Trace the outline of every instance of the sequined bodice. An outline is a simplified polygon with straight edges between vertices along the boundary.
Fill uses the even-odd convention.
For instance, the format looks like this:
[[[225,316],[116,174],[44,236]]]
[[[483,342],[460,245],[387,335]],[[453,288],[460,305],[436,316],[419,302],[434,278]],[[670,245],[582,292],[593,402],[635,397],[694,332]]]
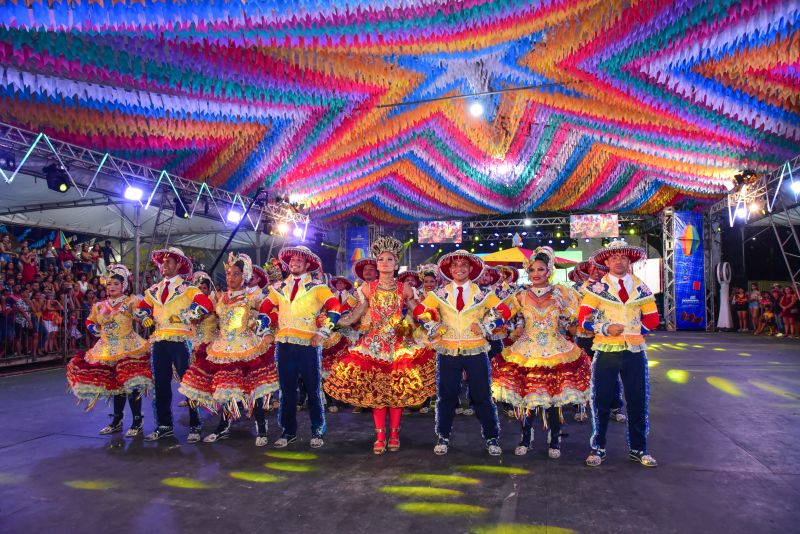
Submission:
[[[372,357],[383,360],[393,360],[398,350],[409,347],[414,344],[410,336],[412,330],[403,317],[403,287],[399,282],[394,290],[383,289],[377,286],[377,282],[373,282],[371,286],[372,291],[369,301],[369,328],[359,342],[358,347],[360,351],[369,353]]]
[[[249,294],[243,294],[235,296],[226,293],[218,301],[216,305],[216,312],[219,319],[219,333],[221,338],[228,343],[234,343],[237,338],[249,338],[256,339],[254,331],[250,324],[250,320],[252,315],[251,311],[254,306],[254,300],[259,299],[259,295]]]
[[[574,345],[563,333],[566,325],[576,314],[578,305],[577,294],[561,286],[555,286],[550,298],[538,303],[540,307],[536,307],[523,295],[519,295],[519,302],[525,323],[524,334],[513,346],[513,350],[540,358],[545,358],[566,352],[572,349]]]
[[[128,297],[118,302],[106,300],[95,305],[88,319],[100,328],[100,338],[95,345],[86,352],[86,360],[91,363],[100,362],[107,363],[117,361],[124,357],[145,352],[148,346],[148,342],[139,336],[133,329],[133,311],[136,305],[136,300],[132,297]]]

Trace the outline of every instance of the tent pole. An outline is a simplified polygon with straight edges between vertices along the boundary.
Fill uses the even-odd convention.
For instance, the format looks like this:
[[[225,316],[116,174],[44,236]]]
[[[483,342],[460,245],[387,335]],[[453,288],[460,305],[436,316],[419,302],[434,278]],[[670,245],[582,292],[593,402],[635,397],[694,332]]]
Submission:
[[[134,288],[134,294],[139,294],[141,290],[141,283],[142,273],[140,266],[141,224],[141,206],[137,204],[134,208],[134,263],[135,267]]]
[[[226,243],[218,255],[210,269],[206,272],[211,273],[215,270],[236,234],[244,221],[246,220],[250,210],[257,200],[260,195],[263,191],[263,188],[259,188],[251,200],[246,209],[246,210],[233,230]]]

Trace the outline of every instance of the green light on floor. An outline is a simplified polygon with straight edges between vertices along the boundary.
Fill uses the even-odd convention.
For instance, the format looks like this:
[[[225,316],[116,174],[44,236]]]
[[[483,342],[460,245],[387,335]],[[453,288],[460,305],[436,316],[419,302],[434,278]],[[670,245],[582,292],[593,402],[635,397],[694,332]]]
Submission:
[[[455,498],[463,495],[462,491],[455,490],[451,489],[422,486],[382,486],[379,491],[387,494],[405,497],[409,497],[426,499],[431,498]]]
[[[750,357],[753,355],[750,353],[743,352],[736,354],[739,356],[746,357]]]
[[[455,475],[420,474],[408,474],[402,476],[401,479],[408,482],[427,483],[433,485],[438,485],[442,486],[451,485],[475,485],[480,483],[479,479]]]
[[[717,347],[713,349],[714,351],[723,352],[727,350],[725,348]]]
[[[691,346],[694,348],[704,348],[704,346],[702,345],[696,344]]]
[[[749,380],[748,382],[752,385],[764,391],[766,391],[785,398],[796,400],[800,400],[800,395],[791,392],[770,384],[763,382],[755,380]]]
[[[281,459],[299,461],[304,461],[315,460],[319,458],[316,454],[308,452],[279,451],[271,451],[265,453],[266,456],[274,458]]]
[[[648,367],[652,368],[653,367],[659,366],[661,362],[657,360],[648,360]]]
[[[506,523],[508,524],[484,525],[476,526],[470,532],[474,534],[576,534],[578,532],[570,529],[555,527],[548,525],[538,525],[516,524]]]
[[[116,482],[109,480],[98,479],[96,480],[73,480],[64,482],[65,485],[73,489],[90,490],[108,490],[117,488],[119,486]]]
[[[688,343],[683,342],[679,342],[678,344],[677,342],[677,346],[685,347],[688,346]]]
[[[681,384],[685,384],[689,381],[690,375],[687,371],[679,369],[671,369],[666,372],[666,377],[671,381]]]
[[[263,465],[267,468],[280,471],[296,473],[304,473],[316,471],[318,470],[318,468],[309,464],[285,462],[286,463],[274,462],[268,462]]]
[[[27,477],[24,475],[9,473],[0,473],[0,485],[11,485],[23,483],[27,480]]]
[[[171,487],[183,489],[210,489],[212,486],[202,481],[195,479],[184,477],[170,477],[162,480],[162,484]]]
[[[743,394],[740,389],[732,382],[726,379],[719,377],[711,376],[706,378],[707,383],[720,390],[733,396],[739,397],[744,395]]]
[[[244,481],[258,483],[272,483],[286,481],[285,477],[278,476],[267,473],[257,472],[235,471],[230,473],[229,473],[232,478]]]
[[[479,506],[454,503],[409,502],[397,505],[397,509],[404,512],[421,515],[457,516],[468,515],[476,515],[490,512],[488,509]]]
[[[476,464],[474,465],[465,465],[455,466],[454,469],[461,471],[494,474],[523,475],[530,474],[530,471],[520,468]]]

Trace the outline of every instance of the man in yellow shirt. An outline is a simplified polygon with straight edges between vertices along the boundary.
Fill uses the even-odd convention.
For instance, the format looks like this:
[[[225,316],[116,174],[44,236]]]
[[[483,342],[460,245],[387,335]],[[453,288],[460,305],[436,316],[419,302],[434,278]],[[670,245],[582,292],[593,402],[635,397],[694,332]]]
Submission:
[[[437,455],[447,454],[454,415],[458,405],[462,375],[466,373],[471,398],[477,416],[480,420],[487,450],[490,455],[497,456],[502,453],[499,443],[499,423],[496,407],[491,396],[491,377],[488,351],[490,347],[486,338],[509,318],[511,313],[508,307],[500,301],[494,291],[482,290],[476,283],[484,269],[483,261],[479,257],[461,250],[442,256],[438,263],[440,272],[450,283],[439,289],[429,292],[423,302],[415,308],[414,315],[426,328],[437,351],[437,382],[438,400],[436,406],[436,431],[438,438],[434,451]]]
[[[280,449],[297,440],[297,422],[296,418],[298,378],[302,378],[307,388],[312,436],[310,446],[316,449],[324,445],[323,438],[326,428],[321,392],[321,353],[323,341],[329,337],[341,314],[341,306],[327,285],[314,281],[308,272],[321,268],[321,259],[305,246],[284,247],[279,253],[278,258],[287,268],[290,274],[278,288],[270,287],[259,313],[259,333],[269,336],[269,340],[277,342],[275,352],[281,394],[278,421],[284,432],[274,444]],[[328,312],[323,327],[317,328],[317,318],[323,308]]]

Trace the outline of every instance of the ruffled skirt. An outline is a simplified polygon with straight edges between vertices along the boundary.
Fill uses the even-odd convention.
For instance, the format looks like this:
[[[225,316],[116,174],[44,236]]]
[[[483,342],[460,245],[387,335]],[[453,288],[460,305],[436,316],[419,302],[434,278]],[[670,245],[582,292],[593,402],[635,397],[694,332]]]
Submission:
[[[257,399],[266,397],[279,389],[274,353],[274,343],[265,352],[250,359],[220,363],[209,360],[205,344],[197,347],[194,353],[194,360],[182,378],[179,390],[192,403],[214,412],[222,410],[236,417],[240,417],[238,403],[242,404],[247,412],[250,413]]]
[[[150,354],[146,352],[137,355],[125,357],[113,363],[91,363],[85,360],[86,352],[78,352],[67,365],[66,372],[69,388],[78,399],[89,401],[88,410],[92,408],[98,399],[111,397],[120,394],[128,395],[137,390],[142,394],[146,394],[153,386],[153,382],[150,359]]]
[[[324,385],[325,393],[341,401],[355,406],[372,408],[389,407],[411,407],[420,405],[436,393],[436,354],[431,348],[418,347],[415,351],[404,354],[392,361],[379,360],[353,349],[334,364]]]

